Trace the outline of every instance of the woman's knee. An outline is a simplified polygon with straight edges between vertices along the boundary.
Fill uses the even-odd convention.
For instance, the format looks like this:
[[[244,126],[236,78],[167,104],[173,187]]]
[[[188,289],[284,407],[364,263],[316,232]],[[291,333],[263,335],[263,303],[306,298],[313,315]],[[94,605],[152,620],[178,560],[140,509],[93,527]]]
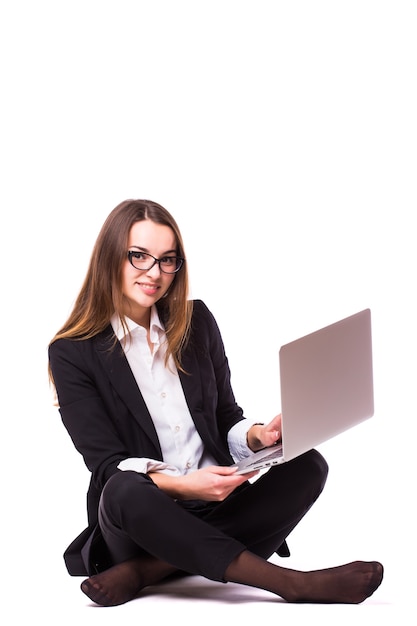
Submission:
[[[120,471],[109,478],[104,487],[101,496],[100,503],[100,507],[108,511],[122,511],[127,507],[131,506],[132,502],[137,502],[146,499],[146,495],[150,488],[156,488],[152,480],[145,475],[132,471]]]
[[[315,485],[318,493],[321,493],[325,485],[327,479],[329,468],[327,463],[323,456],[316,450],[313,449],[301,456],[304,467],[305,477],[308,477],[310,483]]]

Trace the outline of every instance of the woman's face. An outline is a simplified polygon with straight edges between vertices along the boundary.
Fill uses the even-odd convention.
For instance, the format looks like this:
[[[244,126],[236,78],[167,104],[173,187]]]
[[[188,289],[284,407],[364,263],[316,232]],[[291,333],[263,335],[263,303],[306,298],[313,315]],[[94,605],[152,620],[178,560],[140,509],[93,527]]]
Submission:
[[[158,263],[154,264],[152,268],[147,270],[135,269],[127,257],[122,268],[122,287],[125,303],[123,314],[139,324],[148,328],[150,317],[150,307],[165,295],[175,278],[175,274],[168,274],[161,271]],[[158,224],[150,220],[136,222],[131,228],[128,239],[128,250],[137,253],[132,260],[138,264],[152,265],[154,259],[150,258],[145,261],[140,253],[149,254],[158,259],[169,256],[175,256],[177,252],[176,239],[173,231],[169,226]]]

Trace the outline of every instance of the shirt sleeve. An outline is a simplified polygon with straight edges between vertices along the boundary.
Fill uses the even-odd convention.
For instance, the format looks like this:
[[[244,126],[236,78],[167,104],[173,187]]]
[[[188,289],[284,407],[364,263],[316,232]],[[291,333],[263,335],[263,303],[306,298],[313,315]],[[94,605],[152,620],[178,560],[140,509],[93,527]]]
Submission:
[[[254,454],[247,444],[247,434],[250,428],[257,423],[247,419],[243,419],[233,426],[228,433],[228,444],[230,452],[235,462]]]
[[[125,459],[118,464],[118,469],[122,471],[134,471],[140,473],[146,474],[150,472],[159,472],[174,476],[179,476],[180,472],[179,469],[172,465],[160,461],[147,458],[130,457],[130,458]]]

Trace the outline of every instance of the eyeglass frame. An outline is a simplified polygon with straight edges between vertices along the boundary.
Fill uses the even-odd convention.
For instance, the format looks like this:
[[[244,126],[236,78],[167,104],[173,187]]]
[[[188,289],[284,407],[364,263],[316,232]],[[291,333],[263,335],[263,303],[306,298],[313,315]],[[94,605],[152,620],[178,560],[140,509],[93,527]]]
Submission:
[[[175,255],[171,256],[167,255],[161,259],[155,257],[149,253],[138,250],[130,250],[127,252],[127,256],[130,263],[136,270],[141,271],[149,271],[158,263],[159,269],[162,273],[171,275],[176,273],[184,266],[185,259],[179,256]],[[153,263],[147,268],[140,268],[136,267],[132,261],[132,256],[138,253],[151,257],[153,259]],[[165,271],[161,266],[161,262],[165,259],[177,259],[177,262],[179,262],[179,265],[174,271],[170,272]]]

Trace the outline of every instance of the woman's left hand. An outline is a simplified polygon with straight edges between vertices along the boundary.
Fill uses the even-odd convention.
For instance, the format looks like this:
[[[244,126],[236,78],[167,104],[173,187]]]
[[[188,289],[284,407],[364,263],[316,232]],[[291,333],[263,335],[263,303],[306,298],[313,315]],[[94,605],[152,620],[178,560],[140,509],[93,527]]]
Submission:
[[[275,416],[272,421],[265,425],[257,424],[253,425],[249,430],[247,436],[248,445],[251,450],[255,452],[264,448],[273,446],[280,442],[282,437],[281,426],[281,413],[280,415]]]

